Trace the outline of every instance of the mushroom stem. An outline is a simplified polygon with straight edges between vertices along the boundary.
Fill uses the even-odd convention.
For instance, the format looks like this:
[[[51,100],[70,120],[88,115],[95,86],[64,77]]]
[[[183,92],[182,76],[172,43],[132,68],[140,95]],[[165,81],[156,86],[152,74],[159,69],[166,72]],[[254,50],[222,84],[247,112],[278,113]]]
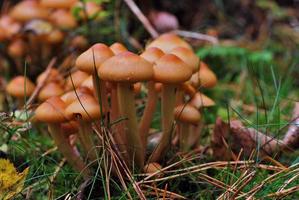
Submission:
[[[200,121],[196,126],[192,127],[192,137],[189,137],[188,140],[188,145],[190,148],[197,145],[200,141],[201,131],[203,127],[203,121]]]
[[[75,151],[71,145],[68,140],[63,137],[62,138],[63,134],[60,128],[60,124],[58,123],[52,123],[48,125],[48,129],[58,149],[63,155],[73,168],[82,173],[84,179],[88,179],[90,174],[90,171],[86,167],[84,163]]]
[[[95,146],[93,143],[91,136],[92,136],[93,132],[92,128],[90,123],[82,120],[80,120],[80,126],[79,128],[78,135],[80,142],[81,143],[85,153],[89,159],[89,160],[93,161],[97,159],[97,156]]]
[[[115,126],[114,138],[119,149],[122,156],[123,155],[126,159],[127,153],[128,153],[126,148],[127,144],[126,138],[124,134],[124,128],[121,123],[116,122]],[[117,94],[117,88],[115,84],[113,82],[111,93],[111,118],[112,122],[117,121],[119,118],[119,110]]]
[[[158,94],[157,93],[155,90],[155,82],[153,81],[149,81],[148,84],[148,94],[147,103],[145,107],[143,115],[140,122],[139,131],[139,135],[140,135],[143,147],[146,148],[148,134],[155,110],[158,98]]]
[[[120,113],[123,117],[127,118],[125,120],[126,127],[125,125],[125,132],[127,140],[128,141],[130,142],[130,146],[128,146],[128,150],[129,156],[131,159],[133,157],[132,161],[138,165],[142,170],[142,168],[144,164],[144,157],[142,144],[140,136],[138,134],[138,126],[136,112],[134,94],[132,90],[131,85],[130,83],[118,83],[117,86],[117,90],[119,106]]]
[[[173,111],[175,107],[175,103],[176,85],[168,84],[164,84],[162,90],[162,126],[163,132],[162,137],[158,145],[150,157],[150,162],[155,162],[159,161],[161,157],[165,154],[168,148],[171,143],[171,138],[173,130],[173,128],[174,116]]]
[[[96,98],[99,102],[101,111],[101,116],[104,112],[102,111],[107,111],[109,110],[107,98],[107,93],[106,89],[105,82],[97,77],[97,74],[95,73],[93,73],[92,77],[95,93],[94,93]],[[99,81],[99,82],[97,81],[98,79]]]
[[[189,124],[185,123],[180,123],[179,140],[179,147],[181,152],[185,152],[189,149],[188,140],[190,133],[191,128]]]

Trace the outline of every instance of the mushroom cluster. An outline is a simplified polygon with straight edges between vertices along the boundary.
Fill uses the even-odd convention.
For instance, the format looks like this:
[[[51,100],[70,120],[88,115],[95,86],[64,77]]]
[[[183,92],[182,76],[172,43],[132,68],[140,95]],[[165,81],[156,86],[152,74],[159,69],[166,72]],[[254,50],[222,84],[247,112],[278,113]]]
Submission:
[[[24,70],[25,63],[31,67],[26,69],[27,74],[34,77],[42,71],[44,66],[60,51],[60,56],[67,59],[65,55],[76,54],[86,49],[88,45],[88,41],[85,37],[74,31],[88,20],[91,19],[96,20],[101,10],[101,6],[95,2],[89,1],[83,4],[80,0],[24,0],[12,6],[8,1],[4,10],[3,8],[0,17],[0,33],[1,51],[9,65],[11,74],[24,74]],[[76,16],[74,14],[76,10]]]
[[[97,160],[102,149],[100,147],[105,137],[97,137],[95,130],[101,135],[106,128],[113,139],[116,149],[128,166],[146,170],[150,164],[160,162],[165,156],[171,145],[178,145],[180,151],[185,152],[189,151],[199,140],[201,123],[201,111],[203,107],[214,106],[214,101],[197,90],[202,87],[210,88],[216,85],[217,78],[210,68],[197,57],[188,43],[174,34],[163,34],[148,45],[140,55],[128,51],[126,47],[119,43],[115,43],[110,46],[100,43],[94,44],[77,57],[72,72],[65,78],[58,70],[54,68],[39,75],[36,81],[37,85],[44,83],[37,98],[41,103],[35,111],[36,120],[47,123],[50,134],[58,148],[72,166],[78,170],[84,170],[83,175],[88,176],[91,172],[85,167]],[[161,99],[161,126],[162,132],[157,144],[154,149],[149,150],[147,146],[154,114],[157,110],[157,104]],[[141,89],[144,93],[145,106],[142,115],[138,116],[136,105],[140,96]],[[15,80],[12,80],[6,90],[19,99],[24,99],[24,95],[16,95],[8,90]],[[26,79],[27,86],[22,88],[29,91],[35,85]],[[75,143],[71,142],[74,137],[78,139]]]

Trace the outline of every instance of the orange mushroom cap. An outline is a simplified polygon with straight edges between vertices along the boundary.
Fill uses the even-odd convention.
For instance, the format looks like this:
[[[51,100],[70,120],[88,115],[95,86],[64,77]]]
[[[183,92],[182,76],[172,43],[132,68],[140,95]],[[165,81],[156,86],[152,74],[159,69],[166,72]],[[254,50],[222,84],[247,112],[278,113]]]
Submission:
[[[51,82],[49,83],[48,83],[43,87],[39,93],[38,97],[39,101],[44,101],[54,96],[59,96],[64,93],[64,91],[60,84],[55,82]]]
[[[198,110],[194,107],[188,104],[184,105],[180,105],[176,107],[174,111],[175,119],[182,122],[197,125],[201,118],[201,116]]]
[[[199,92],[197,92],[192,98],[190,102],[189,101],[190,105],[191,105],[198,109],[200,109],[202,107],[207,107],[214,106],[215,104],[215,103],[212,99],[205,95]]]
[[[98,70],[99,75],[102,79],[107,81],[124,82],[137,82],[142,81],[151,80],[153,76],[153,69],[152,64],[147,61],[139,56],[133,53],[129,52],[124,52],[112,57],[104,62]]]
[[[71,29],[76,27],[77,25],[76,19],[75,18],[70,11],[61,9],[54,11],[50,16],[50,21],[58,27],[62,29]]]
[[[165,83],[173,84],[180,83],[187,81],[191,76],[192,75],[192,71],[188,65],[179,58],[176,56],[172,54],[166,54],[160,58],[156,63],[153,68],[154,68],[154,80],[158,82]]]
[[[147,46],[147,48],[154,47],[156,47],[160,49],[165,53],[170,53],[171,50],[177,47],[184,47],[192,50],[192,47],[185,41],[176,35],[171,33],[167,33],[163,34],[157,38]]]
[[[149,47],[151,48],[147,48],[140,56],[149,62],[154,64],[158,59],[164,55],[163,51],[158,48],[154,47]]]
[[[88,73],[91,74],[94,72],[94,67],[99,68],[102,63],[106,60],[114,55],[110,48],[104,44],[100,43],[96,43],[98,44],[95,44],[87,50],[80,55],[76,60],[76,64],[75,64],[78,68],[79,69]]]
[[[178,57],[191,67],[193,73],[197,72],[198,70],[199,61],[199,57],[191,50],[187,48],[183,47],[177,47],[173,49],[172,49],[170,53],[176,55]]]
[[[119,43],[115,42],[117,43],[112,44],[110,47],[110,48],[115,55],[119,54],[120,53],[128,51],[127,49],[123,44]]]
[[[66,90],[71,90],[71,89],[79,87],[82,82],[87,78],[90,76],[85,72],[80,70],[78,70],[74,72],[66,79],[66,83],[65,86]]]
[[[34,83],[32,82],[27,78],[23,76],[18,76],[14,78],[7,84],[6,90],[10,95],[19,98],[23,98],[21,97],[27,96],[27,97],[31,95],[34,91],[35,87]]]
[[[43,6],[49,8],[64,9],[68,9],[72,7],[78,0],[41,0],[40,3]]]
[[[200,62],[200,65],[199,70],[197,73],[193,74],[189,81],[193,86],[197,88],[198,87],[210,88],[214,87],[217,83],[217,78],[215,74],[204,62]]]
[[[53,68],[51,68],[47,78],[46,83],[52,82],[56,82],[57,83],[62,84],[64,80],[62,76],[57,69]],[[45,71],[43,72],[37,77],[36,82],[38,84],[42,83],[46,77],[46,75],[47,75]]]
[[[35,115],[38,121],[40,121],[50,123],[55,123],[62,122],[66,121],[66,118],[64,114],[64,111],[66,107],[65,103],[58,97],[52,97],[48,99],[38,107],[35,111]]]

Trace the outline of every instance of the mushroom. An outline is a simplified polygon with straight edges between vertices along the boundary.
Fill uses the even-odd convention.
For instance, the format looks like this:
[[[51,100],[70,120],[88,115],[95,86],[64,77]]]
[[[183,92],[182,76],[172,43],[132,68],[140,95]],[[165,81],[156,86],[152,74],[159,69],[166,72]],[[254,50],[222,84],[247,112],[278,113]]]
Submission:
[[[10,39],[19,32],[21,28],[21,24],[12,18],[11,16],[7,15],[2,15],[0,18],[0,26],[5,32],[5,37],[8,39]]]
[[[166,54],[158,60],[154,66],[154,80],[163,84],[162,93],[162,126],[163,132],[162,137],[159,144],[150,157],[150,162],[155,162],[159,160],[166,153],[169,146],[173,130],[173,125],[174,117],[173,112],[175,105],[175,99],[177,87],[182,83],[188,80],[192,76],[192,71],[190,67],[178,57],[172,54]]]
[[[147,102],[140,122],[139,129],[139,134],[141,137],[142,142],[144,147],[146,148],[147,138],[150,127],[156,107],[156,106],[158,99],[158,94],[155,89],[155,83],[153,80],[149,80],[147,84],[147,91],[148,89],[147,98]],[[152,47],[145,50],[140,56],[149,62],[153,64],[161,57],[165,54],[159,49],[155,47]]]
[[[79,98],[83,95],[88,95],[92,96],[93,95],[92,91],[89,88],[81,86],[80,87],[66,93],[61,96],[61,99],[68,105],[70,104]]]
[[[198,92],[191,98],[190,105],[191,105],[198,109],[202,108],[203,107],[207,107],[214,106],[215,104],[215,102],[210,98],[203,94],[203,93]]]
[[[160,49],[165,53],[170,53],[171,50],[177,47],[186,47],[184,48],[192,49],[192,47],[186,42],[182,39],[176,35],[172,33],[166,33],[164,34],[163,34],[157,38],[146,47],[146,49],[150,48],[151,47],[156,47]]]
[[[76,19],[75,18],[70,11],[62,9],[61,9],[54,11],[50,16],[50,21],[59,28],[64,29],[71,29],[76,27],[77,25]]]
[[[47,9],[40,6],[39,2],[35,0],[26,0],[20,2],[13,7],[10,13],[10,16],[16,20],[21,22],[25,22],[29,21],[33,19],[46,19],[48,16],[48,11]]]
[[[136,113],[135,102],[134,94],[132,90],[132,83],[137,82],[147,81],[152,79],[153,75],[153,65],[139,56],[130,52],[123,52],[105,61],[98,70],[100,77],[104,80],[114,82],[117,84],[117,93],[119,105],[120,115],[126,118],[125,123],[126,127],[125,128],[126,137],[130,145],[128,148],[130,158],[133,158],[133,162],[137,164],[141,169],[144,164],[144,148],[142,144],[141,139],[138,133],[138,126]]]
[[[63,155],[67,160],[73,168],[82,173],[84,178],[87,179],[90,173],[81,159],[76,152],[75,152],[68,139],[64,137],[61,127],[61,123],[66,121],[64,113],[66,106],[64,102],[58,97],[52,97],[40,105],[35,111],[35,113],[37,120],[47,123],[49,131],[58,149]]]
[[[110,48],[115,55],[116,55],[123,52],[128,51],[126,47],[120,43],[116,43],[118,42],[114,43],[110,46]]]
[[[96,100],[93,96],[86,94],[83,93],[82,95],[66,107],[65,112],[66,115],[68,119],[73,120],[75,119],[80,122],[79,132],[78,133],[79,139],[85,152],[89,159],[93,161],[97,159],[96,149],[94,147],[96,146],[93,144],[92,133],[93,133],[92,126],[92,121],[93,121],[100,118],[101,117],[99,104],[98,104]]]
[[[79,0],[41,0],[40,3],[43,6],[48,8],[61,9],[68,9],[72,7],[72,5],[73,5]]]
[[[78,70],[70,74],[68,78],[66,79],[65,88],[68,91],[75,88],[79,87],[84,80],[89,77],[88,73],[85,72],[80,70]]]
[[[150,163],[144,166],[143,170],[145,173],[150,175],[155,173],[159,172],[161,172],[156,175],[154,176],[157,178],[163,177],[162,176],[162,172],[159,171],[161,171],[162,167],[159,163],[155,162],[151,162],[153,163]]]
[[[37,85],[41,84],[46,79],[47,79],[45,83],[55,82],[61,84],[59,85],[63,85],[64,80],[62,75],[61,75],[57,69],[53,68],[51,68],[49,73],[45,73],[47,72],[45,71],[40,74],[39,75],[36,80]]]
[[[62,87],[59,83],[51,82],[49,83],[48,83],[43,87],[39,93],[38,98],[38,100],[42,102],[54,96],[59,96],[63,94],[64,92],[64,91]]]
[[[32,82],[27,78],[23,76],[17,76],[10,81],[6,87],[6,91],[12,96],[17,98],[19,107],[20,106],[23,106],[27,97],[28,97],[34,92],[35,88],[35,86],[33,82]]]
[[[195,88],[201,87],[206,88],[210,88],[214,87],[217,83],[217,78],[215,74],[208,66],[208,65],[201,61],[200,64],[199,71],[193,74],[189,81]]]
[[[182,152],[186,152],[190,147],[188,146],[189,138],[190,138],[192,133],[191,130],[192,130],[191,127],[193,125],[197,126],[200,120],[201,116],[198,110],[192,106],[188,104],[184,105],[180,105],[175,108],[174,112],[175,118],[178,123],[179,135],[179,145],[180,149]]]
[[[76,67],[77,67],[81,70],[90,74],[92,73],[96,99],[97,97],[100,102],[104,110],[108,110],[107,94],[106,89],[105,82],[100,79],[99,79],[98,75],[96,71],[104,61],[113,56],[114,56],[113,52],[105,44],[97,43],[81,54],[76,60]]]

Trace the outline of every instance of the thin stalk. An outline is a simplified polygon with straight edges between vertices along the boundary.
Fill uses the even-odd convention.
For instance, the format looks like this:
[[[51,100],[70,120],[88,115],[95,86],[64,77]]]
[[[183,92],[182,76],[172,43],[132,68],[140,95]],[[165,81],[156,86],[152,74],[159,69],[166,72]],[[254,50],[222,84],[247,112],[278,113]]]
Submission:
[[[92,137],[93,131],[91,125],[91,123],[89,122],[84,121],[80,120],[80,125],[78,133],[78,136],[81,144],[83,148],[85,153],[89,159],[89,160],[93,161],[97,160],[97,156],[95,146],[93,143]]]
[[[132,158],[132,161],[137,164],[138,167],[142,169],[142,168],[144,164],[144,157],[142,144],[140,136],[138,134],[138,126],[136,113],[135,102],[134,94],[131,88],[131,84],[129,83],[118,83],[117,86],[117,90],[119,106],[120,114],[124,117],[126,118],[125,123],[125,133],[130,146],[128,146],[129,157]]]
[[[82,160],[74,150],[73,148],[67,139],[63,137],[63,134],[60,128],[60,124],[58,123],[52,123],[48,125],[48,127],[49,131],[58,149],[63,155],[72,167],[76,170],[82,173],[82,174],[85,180],[89,178],[90,172]]]
[[[165,154],[169,147],[171,143],[172,134],[173,130],[174,115],[173,113],[175,106],[176,85],[166,84],[164,84],[162,90],[162,126],[163,132],[161,140],[156,149],[155,149],[150,157],[150,162],[156,162],[160,160]]]
[[[101,116],[103,116],[103,113],[108,111],[109,109],[107,96],[107,92],[106,88],[105,83],[104,81],[98,78],[96,73],[93,73],[92,76],[93,83],[94,89],[94,93],[96,98],[99,102],[101,111]]]
[[[147,139],[150,127],[154,114],[156,106],[158,99],[158,94],[155,90],[155,82],[151,81],[149,81],[148,84],[148,94],[147,103],[145,107],[143,115],[140,122],[139,130],[139,134],[141,138],[143,147],[144,147],[144,154],[145,152],[145,151],[147,143]]]

